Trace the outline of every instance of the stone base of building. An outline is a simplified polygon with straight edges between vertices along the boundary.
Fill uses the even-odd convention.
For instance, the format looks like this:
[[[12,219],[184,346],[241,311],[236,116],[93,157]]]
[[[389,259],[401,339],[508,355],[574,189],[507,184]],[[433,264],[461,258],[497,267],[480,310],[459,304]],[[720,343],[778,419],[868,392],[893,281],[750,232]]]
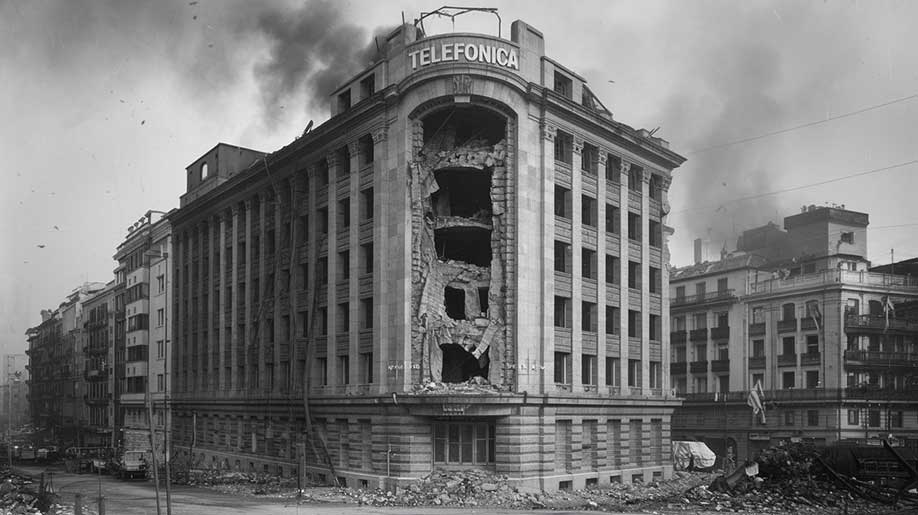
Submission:
[[[174,408],[174,454],[194,468],[266,473],[295,478],[299,474],[320,482],[338,481],[348,486],[366,488],[394,488],[406,486],[437,470],[486,469],[507,477],[510,484],[527,491],[575,489],[612,483],[661,480],[671,478],[670,418],[677,401],[660,397],[589,398],[552,396],[526,397],[519,395],[418,395],[398,394],[387,397],[316,399],[311,404],[316,436],[312,441],[304,437],[305,422],[302,407],[283,402],[240,403],[231,401],[183,402]],[[322,440],[334,470],[325,465]]]

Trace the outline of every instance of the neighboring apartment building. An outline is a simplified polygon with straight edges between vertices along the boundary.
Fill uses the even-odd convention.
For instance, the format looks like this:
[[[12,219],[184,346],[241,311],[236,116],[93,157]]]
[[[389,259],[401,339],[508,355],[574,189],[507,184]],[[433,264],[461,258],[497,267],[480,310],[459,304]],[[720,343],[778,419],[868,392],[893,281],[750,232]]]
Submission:
[[[785,439],[808,439],[818,444],[893,435],[896,439],[918,446],[918,390],[907,383],[918,371],[918,327],[890,309],[897,303],[918,297],[918,281],[901,266],[902,276],[870,270],[866,254],[868,215],[834,207],[807,207],[799,214],[784,218],[786,232],[771,224],[744,232],[736,251],[717,260],[674,269],[671,276],[672,354],[671,376],[675,389],[687,399],[673,419],[673,436],[705,440],[723,456],[725,442],[740,459]],[[749,392],[758,382],[764,387],[765,423],[746,405]]]
[[[114,355],[113,356],[114,280],[103,289],[84,303],[83,330],[84,328],[83,365],[82,369],[86,383],[84,398],[87,412],[87,419],[83,443],[87,446],[111,446],[113,434],[113,406],[112,397],[113,383],[111,371]]]
[[[6,431],[9,426],[15,430],[31,422],[28,398],[28,383],[29,377],[26,354],[8,354],[3,356],[3,365],[0,371],[0,411],[3,415],[0,419],[0,431]]]
[[[29,399],[31,415],[40,440],[58,442],[69,445],[82,445],[84,436],[84,429],[88,424],[88,414],[83,395],[87,387],[84,375],[83,350],[84,343],[83,326],[83,308],[86,301],[105,287],[104,283],[87,282],[73,290],[55,311],[41,310],[42,323],[28,330],[27,335],[29,343]]]
[[[165,297],[168,280],[171,228],[164,212],[150,210],[129,228],[126,238],[117,248],[114,258],[118,263],[113,290],[115,309],[114,365],[115,429],[114,445],[125,450],[151,451],[151,429],[157,434],[156,447],[158,453],[162,453],[161,439],[167,418],[165,412],[167,408],[163,401],[165,389],[165,358],[169,333],[166,329]]]
[[[195,465],[293,474],[301,463],[318,476],[333,473],[349,484],[372,487],[420,478],[436,468],[484,467],[505,474],[517,485],[549,489],[667,477],[672,470],[668,452],[670,415],[678,403],[668,386],[669,350],[666,201],[672,170],[684,161],[665,141],[616,121],[591,93],[583,78],[545,55],[542,33],[516,20],[509,40],[474,33],[425,37],[414,25],[403,25],[382,42],[380,59],[333,93],[332,119],[270,155],[221,143],[187,167],[187,189],[179,210],[169,216],[174,234],[172,391],[175,447]]]

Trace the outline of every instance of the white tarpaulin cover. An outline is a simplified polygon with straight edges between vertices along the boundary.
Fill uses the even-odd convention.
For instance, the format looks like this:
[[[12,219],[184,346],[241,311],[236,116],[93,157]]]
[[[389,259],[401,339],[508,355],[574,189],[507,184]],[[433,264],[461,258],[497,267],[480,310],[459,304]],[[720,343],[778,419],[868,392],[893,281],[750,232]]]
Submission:
[[[716,456],[714,452],[703,442],[691,441],[672,441],[674,470],[686,470],[691,462],[695,468],[707,468],[711,467],[715,464]]]

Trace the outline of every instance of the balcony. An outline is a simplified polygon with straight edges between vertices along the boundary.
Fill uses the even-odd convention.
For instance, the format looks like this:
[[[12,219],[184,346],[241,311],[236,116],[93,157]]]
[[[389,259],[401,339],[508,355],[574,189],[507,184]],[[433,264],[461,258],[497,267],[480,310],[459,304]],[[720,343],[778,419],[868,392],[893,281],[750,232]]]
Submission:
[[[817,287],[831,284],[862,285],[883,287],[887,288],[892,287],[898,290],[918,291],[918,278],[899,275],[893,275],[874,272],[864,272],[840,270],[828,270],[819,273],[800,275],[784,279],[771,279],[750,283],[750,294],[765,293],[772,293],[809,287]]]
[[[850,399],[859,399],[873,401],[886,401],[897,400],[914,401],[915,397],[915,390],[908,390],[889,388],[884,388],[874,385],[863,385],[865,386],[849,387],[844,390],[845,398]]]
[[[869,367],[878,366],[886,368],[890,367],[918,369],[918,354],[913,354],[897,352],[890,352],[863,350],[847,350],[844,352],[845,366],[856,366]]]
[[[670,365],[670,375],[684,375],[686,372],[686,362],[683,361],[679,362],[672,362]]]
[[[671,308],[682,306],[729,302],[735,299],[734,289],[726,290],[693,295],[672,297],[670,300]]]
[[[671,331],[671,337],[670,341],[671,345],[685,344],[687,335],[686,330],[680,331]]]
[[[800,322],[801,330],[816,330],[822,326],[822,322],[821,318],[817,317],[808,316],[801,319]]]
[[[801,355],[801,366],[812,365],[817,365],[821,364],[821,354],[818,352],[813,352],[809,353],[805,353]]]
[[[878,331],[895,331],[918,332],[918,320],[904,320],[892,318],[887,319],[884,315],[856,315],[854,316],[848,315],[845,320],[845,326],[846,332],[858,332],[866,330],[867,332]]]
[[[690,363],[690,372],[695,373],[707,373],[708,369],[708,361],[694,361]]]
[[[717,372],[729,372],[729,359],[720,359],[716,360],[711,360],[711,371],[716,373]]]
[[[691,330],[689,335],[690,341],[695,342],[703,342],[707,341],[708,337],[708,328],[703,328],[701,329],[695,329]]]
[[[778,366],[797,366],[797,356],[794,352],[794,354],[782,354],[778,356]]]
[[[779,333],[784,332],[796,332],[797,328],[797,319],[795,318],[785,320],[779,320],[777,324],[777,329]]]
[[[763,356],[758,356],[756,357],[752,357],[748,358],[748,369],[764,369],[766,366],[766,358]]]
[[[749,336],[761,336],[765,335],[766,331],[766,327],[764,322],[760,322],[762,323],[757,323],[749,324]]]
[[[730,326],[721,326],[717,327],[711,328],[711,339],[715,340],[722,339],[729,339]]]

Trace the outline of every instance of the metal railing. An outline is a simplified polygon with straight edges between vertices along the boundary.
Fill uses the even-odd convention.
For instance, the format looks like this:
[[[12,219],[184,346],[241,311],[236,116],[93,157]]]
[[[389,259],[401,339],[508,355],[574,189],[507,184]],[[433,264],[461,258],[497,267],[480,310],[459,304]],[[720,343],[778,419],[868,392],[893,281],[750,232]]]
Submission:
[[[818,286],[830,284],[845,284],[883,287],[918,291],[918,278],[906,276],[863,271],[831,270],[796,276],[783,279],[773,278],[750,283],[750,294],[777,292],[811,286]]]
[[[711,302],[728,301],[735,298],[734,291],[733,289],[728,289],[726,290],[716,291],[693,295],[672,297],[670,300],[671,307],[693,304],[697,304]]]
[[[863,350],[845,350],[844,357],[846,364],[852,364],[849,362],[861,362],[867,365],[873,365],[894,366],[918,368],[918,354],[910,353]]]
[[[868,315],[848,315],[845,320],[845,325],[846,329],[853,328],[879,330],[918,331],[918,320],[910,319],[896,319],[891,316],[887,319],[884,315]]]

